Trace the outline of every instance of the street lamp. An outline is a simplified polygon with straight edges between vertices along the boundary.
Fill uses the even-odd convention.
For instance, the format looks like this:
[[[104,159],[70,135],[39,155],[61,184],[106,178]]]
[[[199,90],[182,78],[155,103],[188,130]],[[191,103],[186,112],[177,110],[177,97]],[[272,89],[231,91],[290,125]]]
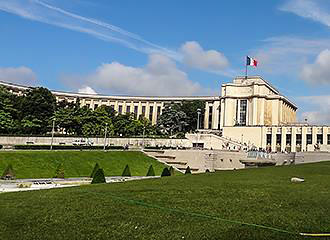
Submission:
[[[50,150],[54,149],[53,148],[53,142],[54,134],[55,126],[55,122],[56,118],[54,117],[52,121],[53,121],[52,128],[52,130],[51,143]]]
[[[106,123],[105,132],[104,141],[104,145],[103,150],[106,151],[106,141],[107,133],[107,129],[108,123]]]
[[[197,111],[197,116],[198,114],[197,121],[197,130],[199,130],[200,124],[200,119],[201,109],[198,108]]]

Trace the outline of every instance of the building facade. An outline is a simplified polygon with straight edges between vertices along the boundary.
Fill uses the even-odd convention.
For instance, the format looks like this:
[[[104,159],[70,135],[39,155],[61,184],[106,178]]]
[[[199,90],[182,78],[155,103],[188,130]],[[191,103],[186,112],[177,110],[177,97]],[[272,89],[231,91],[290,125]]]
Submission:
[[[109,96],[105,95],[73,93],[58,91],[52,91],[58,101],[76,102],[79,97],[81,106],[86,106],[94,110],[101,105],[112,106],[119,114],[134,113],[137,117],[142,116],[148,119],[155,125],[166,103],[196,100],[200,100],[205,102],[205,112],[201,127],[205,131],[213,132],[229,139],[234,140],[246,145],[252,145],[273,151],[284,151],[291,152],[302,151],[327,150],[330,143],[330,128],[323,126],[313,126],[306,124],[297,123],[296,118],[297,106],[286,97],[281,94],[278,90],[267,81],[259,76],[251,76],[247,77],[237,77],[230,83],[226,83],[221,86],[221,93],[217,96],[186,96],[182,97],[158,96]],[[13,84],[4,82],[0,82],[0,84],[16,94],[21,94],[30,87]]]

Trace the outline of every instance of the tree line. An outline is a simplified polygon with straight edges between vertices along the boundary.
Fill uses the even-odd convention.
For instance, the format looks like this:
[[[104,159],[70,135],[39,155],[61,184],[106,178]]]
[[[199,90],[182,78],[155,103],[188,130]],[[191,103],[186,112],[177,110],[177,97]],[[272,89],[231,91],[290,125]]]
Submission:
[[[56,134],[74,135],[81,136],[104,136],[106,128],[109,136],[128,136],[175,135],[179,133],[191,132],[196,130],[197,122],[197,109],[202,109],[202,115],[206,104],[202,101],[184,101],[181,103],[170,103],[166,104],[158,120],[156,125],[152,125],[151,121],[141,116],[137,117],[134,113],[118,114],[112,107],[103,105],[93,110],[85,106],[81,106],[78,98],[76,102],[61,101],[57,102],[55,97],[48,89],[41,87],[31,88],[24,91],[21,95],[17,95],[10,92],[4,87],[0,87],[0,134],[16,134],[42,135],[51,133],[53,121],[55,125]]]

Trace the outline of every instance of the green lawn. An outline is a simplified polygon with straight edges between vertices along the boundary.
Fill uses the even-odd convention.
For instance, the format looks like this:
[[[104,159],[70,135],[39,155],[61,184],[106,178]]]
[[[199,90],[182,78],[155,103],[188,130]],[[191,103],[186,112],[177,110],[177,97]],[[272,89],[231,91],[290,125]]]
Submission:
[[[122,151],[110,151],[106,152],[100,151],[18,151],[6,152],[2,151],[0,154],[0,176],[8,164],[11,163],[16,173],[16,178],[46,178],[53,177],[58,164],[63,163],[65,172],[65,177],[81,177],[90,175],[95,164],[97,161],[104,171],[106,176],[120,176],[125,168],[126,164],[129,164],[132,176],[145,176],[150,165],[153,165],[156,175],[160,175],[164,167],[164,165],[160,163],[140,152]]]
[[[291,232],[330,232],[330,162],[310,164],[230,171],[187,176],[185,175],[148,180],[113,184],[90,185],[65,189],[57,189],[29,192],[0,194],[0,233],[1,239],[164,239],[168,240],[177,239],[253,239],[306,239],[299,236],[246,225],[223,221],[220,218],[248,223],[258,224],[285,230]],[[298,184],[291,183],[290,178],[294,176],[304,177],[307,182]]]

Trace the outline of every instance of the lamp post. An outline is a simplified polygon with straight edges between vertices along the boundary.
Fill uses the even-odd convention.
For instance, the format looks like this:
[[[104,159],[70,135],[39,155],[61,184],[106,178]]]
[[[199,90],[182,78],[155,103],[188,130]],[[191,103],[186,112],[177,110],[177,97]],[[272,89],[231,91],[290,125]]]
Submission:
[[[55,122],[56,118],[53,118],[52,130],[51,143],[50,150],[54,149],[53,148],[53,142],[54,134],[55,126]]]
[[[104,145],[103,150],[106,151],[106,141],[107,133],[107,129],[108,123],[106,123],[105,132],[104,141]]]
[[[197,130],[199,130],[200,124],[200,119],[201,109],[198,108],[197,111],[197,116],[198,114],[197,121]]]

